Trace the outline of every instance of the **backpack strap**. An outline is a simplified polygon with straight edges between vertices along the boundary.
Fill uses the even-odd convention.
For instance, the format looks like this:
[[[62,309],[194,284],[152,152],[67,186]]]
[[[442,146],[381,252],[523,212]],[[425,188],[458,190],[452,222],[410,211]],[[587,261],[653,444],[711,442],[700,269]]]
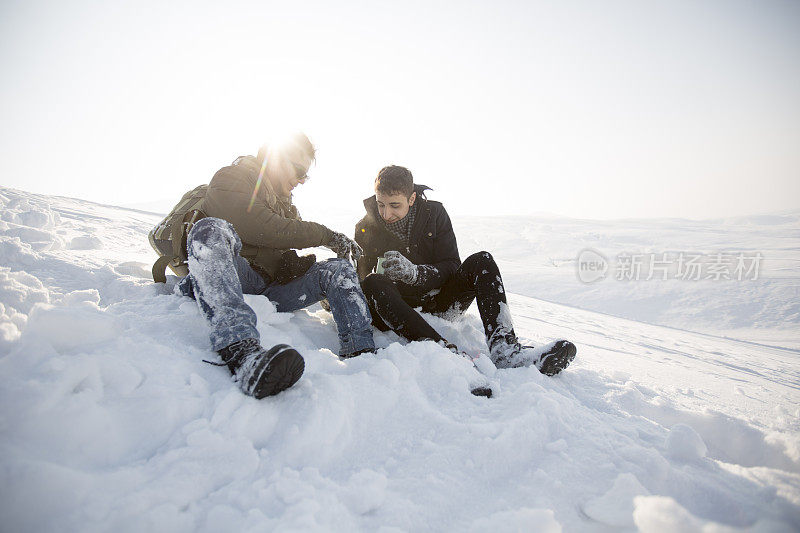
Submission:
[[[166,271],[168,267],[179,276],[188,274],[186,245],[189,232],[196,222],[206,216],[201,209],[205,196],[206,185],[197,188],[187,193],[160,224],[151,230],[148,236],[152,246],[159,255],[151,270],[154,283],[166,283]]]
[[[154,264],[152,268],[152,276],[155,283],[166,283],[166,277],[165,273],[169,263],[172,259],[171,257],[166,255],[158,258]]]

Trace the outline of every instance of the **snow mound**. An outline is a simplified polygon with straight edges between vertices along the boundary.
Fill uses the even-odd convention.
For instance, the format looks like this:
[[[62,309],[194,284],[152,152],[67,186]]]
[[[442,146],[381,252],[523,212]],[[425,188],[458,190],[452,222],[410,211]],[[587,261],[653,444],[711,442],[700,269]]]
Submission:
[[[694,533],[698,532],[709,533],[743,531],[738,528],[732,528],[711,520],[704,520],[693,515],[672,498],[660,496],[640,496],[635,499],[634,521],[636,526],[641,533],[659,533],[667,531],[677,533]],[[786,525],[767,519],[757,521],[745,530],[759,533],[766,533],[790,531]]]
[[[583,510],[588,516],[597,521],[607,525],[621,528],[634,526],[633,514],[634,510],[634,499],[641,495],[649,495],[649,491],[643,487],[635,475],[628,473],[618,474],[610,489],[603,495],[590,500],[583,506]]]
[[[669,456],[679,460],[688,461],[697,461],[703,459],[708,451],[706,445],[700,436],[691,426],[684,424],[675,424],[670,430],[665,443],[666,450]]]
[[[530,368],[499,370],[490,379],[477,372],[470,362],[431,342],[402,343],[395,334],[376,333],[377,353],[346,360],[337,358],[338,337],[331,315],[317,305],[295,313],[279,313],[264,297],[248,296],[264,344],[289,343],[306,358],[306,373],[293,388],[261,402],[242,395],[226,369],[201,362],[216,359],[208,344],[208,329],[194,301],[171,294],[172,276],[164,288],[145,277],[153,257],[145,236],[159,216],[84,202],[0,189],[1,230],[0,250],[0,512],[8,531],[243,531],[286,530],[355,531],[606,531],[617,528],[657,531],[742,529],[791,532],[800,528],[800,422],[797,352],[649,325],[509,294],[511,312],[526,343],[543,344],[560,336],[574,340],[580,352],[572,367],[551,379]],[[430,315],[425,318],[474,356],[486,347],[475,308],[453,323]],[[490,399],[470,395],[470,385],[488,379],[496,395]],[[61,244],[92,235],[103,246],[77,249]]]
[[[113,340],[119,332],[118,323],[114,316],[104,312],[95,304],[89,302],[80,302],[76,304],[57,307],[45,304],[37,304],[32,310],[28,318],[27,326],[24,332],[25,337],[33,337],[47,342],[59,353]]]
[[[98,237],[91,235],[84,236],[79,236],[72,238],[67,247],[72,250],[94,250],[101,249],[103,246],[102,241]]]

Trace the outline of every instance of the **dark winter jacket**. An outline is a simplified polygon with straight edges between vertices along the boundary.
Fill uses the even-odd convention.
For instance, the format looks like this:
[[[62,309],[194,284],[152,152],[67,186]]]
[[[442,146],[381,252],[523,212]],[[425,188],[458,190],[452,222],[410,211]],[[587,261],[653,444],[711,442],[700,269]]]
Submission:
[[[363,248],[365,256],[357,263],[359,278],[363,280],[367,275],[375,270],[378,258],[388,251],[395,250],[400,252],[412,262],[423,267],[419,269],[417,285],[411,286],[398,282],[399,287],[404,296],[419,297],[433,289],[441,287],[453,274],[461,264],[455,236],[450,219],[443,205],[439,202],[425,199],[424,191],[430,188],[423,185],[415,185],[417,211],[408,246],[386,228],[379,214],[375,196],[365,199],[364,204],[367,214],[357,223],[355,231],[355,240]]]
[[[282,259],[282,254],[289,249],[300,249],[324,245],[330,241],[333,234],[331,230],[320,224],[302,220],[296,208],[291,202],[291,198],[282,198],[277,195],[266,178],[257,186],[259,166],[255,156],[245,156],[216,172],[209,184],[202,210],[206,216],[221,218],[232,223],[243,244],[241,256],[245,258],[258,270],[274,279]],[[254,204],[250,206],[251,199],[257,188]]]

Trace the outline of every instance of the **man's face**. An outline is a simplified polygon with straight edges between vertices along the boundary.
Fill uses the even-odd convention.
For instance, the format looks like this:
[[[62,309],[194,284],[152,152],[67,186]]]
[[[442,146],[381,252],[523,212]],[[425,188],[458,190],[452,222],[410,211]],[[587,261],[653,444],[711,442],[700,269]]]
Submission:
[[[313,161],[307,153],[302,151],[294,151],[286,154],[278,154],[268,159],[267,168],[267,176],[275,191],[279,196],[286,197],[290,197],[294,188],[298,185],[304,183],[308,178],[307,173]]]
[[[416,197],[415,191],[410,197],[406,197],[403,193],[393,193],[389,195],[380,192],[376,192],[376,198],[378,206],[378,210],[381,217],[388,223],[392,223],[402,219],[408,214],[410,207],[414,204]]]

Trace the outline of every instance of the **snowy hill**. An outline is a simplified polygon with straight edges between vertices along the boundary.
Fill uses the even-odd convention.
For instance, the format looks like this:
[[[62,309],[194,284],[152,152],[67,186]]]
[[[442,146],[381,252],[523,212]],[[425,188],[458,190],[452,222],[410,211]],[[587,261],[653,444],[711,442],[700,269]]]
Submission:
[[[654,220],[645,242],[632,243],[619,223],[536,221],[488,236],[482,219],[455,219],[462,253],[489,248],[505,273],[518,332],[536,344],[560,336],[576,342],[579,357],[565,373],[548,379],[533,369],[500,370],[493,378],[494,399],[470,396],[467,386],[479,377],[470,364],[432,343],[401,343],[395,335],[376,334],[379,353],[341,362],[333,353],[338,342],[332,317],[318,306],[292,314],[278,313],[264,297],[249,296],[264,344],[291,343],[306,357],[307,372],[294,388],[261,402],[242,395],[225,370],[201,362],[212,358],[206,328],[194,301],[172,295],[148,279],[153,258],[145,234],[161,217],[143,212],[0,188],[0,511],[7,531],[264,531],[268,530],[371,531],[684,531],[750,528],[757,531],[797,531],[800,525],[800,353],[791,342],[796,313],[797,216],[698,223],[696,228]],[[744,341],[645,323],[671,320],[666,309],[630,321],[607,310],[630,295],[670,293],[661,284],[607,280],[594,284],[567,284],[567,272],[575,279],[574,253],[587,239],[610,257],[622,251],[710,250],[729,242],[734,249],[759,250],[773,259],[765,281],[734,292],[740,285],[676,285],[673,301],[682,302],[687,320],[706,323],[724,306],[730,329],[786,333],[789,342]],[[428,318],[470,352],[483,348],[480,322],[474,309],[456,324]],[[708,302],[716,290],[728,295],[723,304]],[[562,299],[575,308],[529,297],[532,293],[548,300]],[[597,225],[595,237],[584,232],[588,224]],[[525,235],[526,243],[502,235]]]
[[[698,221],[667,219],[599,221],[546,217],[456,218],[456,229],[465,252],[487,246],[502,250],[497,258],[509,289],[514,292],[639,321],[766,343],[800,348],[800,211],[776,215]],[[585,249],[599,252],[608,260],[610,268],[607,278],[583,284],[577,275],[575,258]],[[618,279],[621,254],[636,258],[641,267],[639,279]],[[679,257],[700,257],[705,269],[696,276],[678,277]],[[757,272],[735,274],[737,258],[743,256],[749,268],[756,253],[761,255]],[[651,279],[647,280],[649,263],[663,260],[664,272],[654,271]],[[712,269],[721,267],[718,280]]]

